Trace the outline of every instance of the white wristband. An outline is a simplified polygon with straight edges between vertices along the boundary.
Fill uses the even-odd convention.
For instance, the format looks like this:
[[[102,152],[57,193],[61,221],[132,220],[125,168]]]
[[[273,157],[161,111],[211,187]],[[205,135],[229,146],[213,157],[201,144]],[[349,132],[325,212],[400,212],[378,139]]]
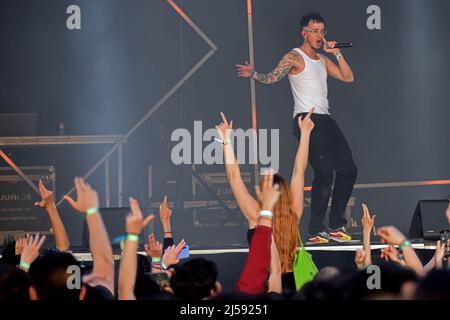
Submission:
[[[335,54],[335,56],[338,62],[342,57],[342,54],[343,53],[339,52]]]
[[[271,211],[267,210],[261,210],[260,213],[260,217],[268,217],[272,218],[273,217],[273,213]]]
[[[224,145],[224,146],[231,143],[230,141],[226,140],[221,140],[217,138],[214,138],[214,141],[218,142]]]

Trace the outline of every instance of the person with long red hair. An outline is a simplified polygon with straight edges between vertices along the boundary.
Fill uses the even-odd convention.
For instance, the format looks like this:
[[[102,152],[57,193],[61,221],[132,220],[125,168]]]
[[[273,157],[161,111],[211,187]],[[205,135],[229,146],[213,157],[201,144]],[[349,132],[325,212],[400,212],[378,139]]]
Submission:
[[[311,119],[313,108],[306,116],[298,119],[298,125],[301,131],[301,137],[296,156],[293,173],[290,184],[278,174],[274,175],[273,183],[279,185],[280,196],[274,208],[273,217],[273,236],[279,255],[281,265],[283,289],[291,289],[295,290],[295,281],[293,273],[293,265],[299,239],[299,225],[303,212],[305,171],[307,166],[310,135],[315,125]],[[228,121],[224,114],[221,112],[222,122],[216,127],[224,147],[224,154],[227,177],[231,186],[232,191],[239,207],[248,221],[249,227],[247,237],[250,244],[260,215],[261,205],[258,200],[254,198],[247,188],[242,178],[239,166],[237,162],[231,142],[231,138],[233,127],[233,123]]]

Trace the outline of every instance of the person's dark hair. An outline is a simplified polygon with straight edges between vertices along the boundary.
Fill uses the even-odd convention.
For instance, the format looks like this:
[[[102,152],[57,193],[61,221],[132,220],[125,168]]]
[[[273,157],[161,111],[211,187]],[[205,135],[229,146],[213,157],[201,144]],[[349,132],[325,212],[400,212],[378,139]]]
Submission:
[[[36,286],[35,286],[39,299],[46,300],[79,300],[80,289],[69,289],[67,285],[67,281],[72,274],[67,272],[69,266],[79,266],[79,264],[72,254],[63,252],[51,251],[47,251],[31,265],[29,273]]]
[[[137,254],[137,271],[134,290],[134,294],[137,300],[148,299],[161,293],[160,286],[152,279],[151,274],[151,265],[147,257],[141,254]]]
[[[96,285],[98,286],[93,287],[89,285],[83,285],[86,289],[86,293],[84,299],[85,301],[94,302],[104,301],[115,300],[115,296],[109,291],[109,289],[101,285]]]
[[[1,255],[2,255],[2,257],[1,262],[15,266],[19,264],[20,262],[20,255],[16,255],[15,252],[15,246],[16,242],[17,241],[14,240],[5,242]]]
[[[432,270],[426,277],[422,279],[417,288],[415,294],[414,299],[419,300],[450,300],[450,270]]]
[[[299,291],[294,298],[294,300],[342,300],[342,286],[343,278],[340,271],[335,267],[329,266],[323,268],[316,273],[312,281],[305,284]]]
[[[337,279],[339,279],[340,273],[339,269],[330,265],[319,270],[315,275],[313,279],[315,281],[333,281]]]
[[[218,274],[217,267],[214,262],[201,258],[195,258],[182,263],[176,266],[174,273],[171,278],[170,284],[175,296],[180,299],[187,300],[199,300],[210,296],[211,290],[214,290]]]
[[[397,297],[401,294],[402,286],[407,282],[415,282],[419,279],[415,271],[408,267],[404,267],[394,262],[387,262],[379,265],[380,271],[380,278],[382,282],[381,288],[376,290],[370,290],[367,285],[367,281],[373,274],[364,270],[348,275],[347,279],[343,281],[344,285],[343,289],[344,293],[344,298],[351,300],[380,299],[378,298],[384,299],[388,297]]]
[[[315,12],[311,12],[306,14],[301,18],[300,23],[300,30],[309,25],[310,21],[318,23],[325,23],[325,21],[324,19],[319,13]]]
[[[301,288],[294,298],[294,300],[329,300],[327,301],[336,300],[341,300],[342,298],[341,282],[338,276],[331,280],[314,280],[307,283]]]
[[[29,291],[30,286],[33,284],[31,278],[24,271],[17,268],[8,264],[4,264],[0,266],[0,301],[10,300],[19,301],[23,301],[30,300]]]

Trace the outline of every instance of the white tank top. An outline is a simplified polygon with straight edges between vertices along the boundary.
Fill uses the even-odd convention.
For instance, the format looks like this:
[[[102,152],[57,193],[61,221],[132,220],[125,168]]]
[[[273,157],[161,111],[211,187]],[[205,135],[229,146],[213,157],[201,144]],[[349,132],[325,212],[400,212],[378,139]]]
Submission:
[[[329,114],[329,103],[327,97],[328,90],[327,87],[327,74],[325,58],[319,54],[320,59],[318,60],[311,59],[308,55],[298,48],[292,49],[303,57],[305,64],[305,68],[300,74],[294,75],[289,74],[288,76],[294,100],[294,107],[293,118],[299,113],[309,112],[312,107],[315,107],[315,113],[320,114]]]

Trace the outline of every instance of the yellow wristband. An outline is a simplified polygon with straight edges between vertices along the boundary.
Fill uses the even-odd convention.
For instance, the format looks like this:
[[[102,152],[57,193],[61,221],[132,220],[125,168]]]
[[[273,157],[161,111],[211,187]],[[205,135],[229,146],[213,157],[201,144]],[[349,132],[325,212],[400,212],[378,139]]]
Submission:
[[[93,207],[95,208],[91,208],[86,211],[86,216],[89,216],[97,213],[99,212],[98,210],[100,209]]]
[[[127,233],[127,240],[133,241],[135,242],[139,242],[139,235],[135,234],[133,234],[129,233],[128,235]]]
[[[30,264],[22,261],[20,262],[20,266],[28,270],[29,268],[30,270]]]

